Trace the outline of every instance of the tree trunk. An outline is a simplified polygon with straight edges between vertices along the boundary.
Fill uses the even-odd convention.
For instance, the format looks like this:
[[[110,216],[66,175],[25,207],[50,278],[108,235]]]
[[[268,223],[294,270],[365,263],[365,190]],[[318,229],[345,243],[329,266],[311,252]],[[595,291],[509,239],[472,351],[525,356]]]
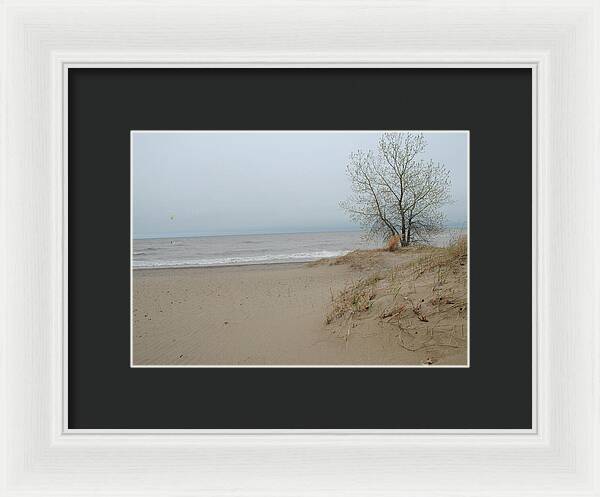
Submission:
[[[402,220],[401,231],[400,243],[402,247],[404,247],[408,245],[407,240],[406,226],[404,216],[402,216]]]
[[[408,246],[409,242],[408,243],[406,231],[404,228],[402,231],[400,242],[401,242],[401,246],[404,247]]]

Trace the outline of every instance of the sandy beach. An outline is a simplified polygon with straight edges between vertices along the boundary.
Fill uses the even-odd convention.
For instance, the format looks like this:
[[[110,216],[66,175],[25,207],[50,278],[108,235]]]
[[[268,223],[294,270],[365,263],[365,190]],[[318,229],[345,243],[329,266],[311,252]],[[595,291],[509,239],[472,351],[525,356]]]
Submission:
[[[139,269],[133,270],[133,365],[463,365],[467,364],[466,307],[455,298],[458,293],[466,303],[466,269],[464,262],[454,264],[441,281],[439,268],[427,268],[420,275],[416,260],[426,260],[429,252],[410,248],[396,253],[377,251],[363,251],[355,255],[309,263],[264,264],[221,267]]]

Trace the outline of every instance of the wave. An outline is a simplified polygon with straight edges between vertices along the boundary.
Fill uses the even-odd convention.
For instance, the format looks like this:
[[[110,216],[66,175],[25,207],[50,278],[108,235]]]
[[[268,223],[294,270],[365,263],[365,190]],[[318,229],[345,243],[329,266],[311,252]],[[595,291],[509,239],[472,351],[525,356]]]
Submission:
[[[254,256],[225,257],[208,259],[163,260],[141,261],[134,260],[132,264],[134,268],[158,268],[181,267],[197,267],[220,266],[276,263],[295,262],[306,262],[326,258],[338,257],[350,252],[346,250],[340,251],[331,251],[323,250],[314,252],[301,252],[290,254],[269,254]]]

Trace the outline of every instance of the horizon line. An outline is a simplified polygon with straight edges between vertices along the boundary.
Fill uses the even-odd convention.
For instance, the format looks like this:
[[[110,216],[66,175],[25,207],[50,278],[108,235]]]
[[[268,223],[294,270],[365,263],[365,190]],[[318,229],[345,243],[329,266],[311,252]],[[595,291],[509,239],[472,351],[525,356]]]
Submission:
[[[140,236],[132,235],[133,239],[183,238],[192,237],[208,237],[231,236],[279,235],[280,234],[300,234],[323,233],[354,232],[361,232],[364,230],[357,228],[351,228],[347,229],[335,229],[313,230],[285,231],[255,232],[223,233],[205,234],[189,233],[170,235],[166,234],[157,236],[153,235],[144,235]]]
[[[132,240],[153,239],[178,238],[215,237],[226,236],[258,236],[304,234],[327,233],[361,232],[366,234],[367,232],[359,228],[350,228],[348,229],[334,229],[312,230],[286,231],[255,232],[225,233],[206,234],[190,233],[177,234],[143,235],[132,235]],[[461,223],[455,223],[444,226],[444,229],[454,228],[461,229],[467,229],[467,222],[465,221]]]

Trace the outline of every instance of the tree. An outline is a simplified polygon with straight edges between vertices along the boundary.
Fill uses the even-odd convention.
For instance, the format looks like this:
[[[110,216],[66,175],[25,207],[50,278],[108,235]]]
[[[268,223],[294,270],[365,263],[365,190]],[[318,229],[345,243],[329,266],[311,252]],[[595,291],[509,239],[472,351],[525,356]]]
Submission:
[[[414,241],[428,242],[431,236],[443,228],[444,218],[441,207],[450,201],[449,190],[450,186],[449,171],[441,164],[421,158],[427,145],[423,134],[405,133],[386,133],[379,140],[377,150],[365,152],[359,150],[351,154],[347,167],[347,173],[352,183],[352,195],[340,205],[349,213],[351,218],[365,228],[371,237],[382,237],[399,236],[401,245],[408,246]]]

